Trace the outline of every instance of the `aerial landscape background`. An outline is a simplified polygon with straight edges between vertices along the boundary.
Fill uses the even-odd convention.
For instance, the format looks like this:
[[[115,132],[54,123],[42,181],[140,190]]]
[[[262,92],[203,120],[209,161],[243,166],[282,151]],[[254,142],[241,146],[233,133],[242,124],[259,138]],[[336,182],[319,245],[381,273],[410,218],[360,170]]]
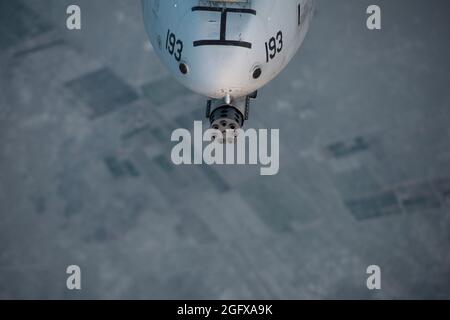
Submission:
[[[288,67],[275,80],[259,91],[258,99],[252,102],[251,117],[245,127],[280,129],[280,173],[273,177],[260,176],[258,166],[174,166],[170,160],[171,132],[178,128],[192,128],[194,120],[203,120],[206,99],[188,91],[175,82],[157,58],[143,27],[140,0],[75,0],[82,10],[83,27],[81,31],[70,31],[65,28],[67,0],[0,0],[0,299],[83,299],[421,299],[450,299],[450,0],[318,1],[316,15],[303,46]],[[366,28],[366,7],[377,3],[382,9],[382,31],[371,31]],[[66,287],[66,267],[75,264],[82,268],[82,291],[69,291]],[[377,264],[382,269],[382,290],[366,289],[366,267]]]

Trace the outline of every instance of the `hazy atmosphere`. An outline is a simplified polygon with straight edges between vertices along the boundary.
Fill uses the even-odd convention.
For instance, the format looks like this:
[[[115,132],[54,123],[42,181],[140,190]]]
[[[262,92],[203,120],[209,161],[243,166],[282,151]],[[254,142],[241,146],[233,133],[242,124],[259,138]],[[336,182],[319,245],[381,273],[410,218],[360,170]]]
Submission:
[[[0,299],[86,299],[415,299],[450,298],[450,0],[340,1],[318,0],[315,17],[302,48],[281,75],[259,91],[259,97],[253,101],[248,128],[280,128],[280,172],[274,176],[260,176],[259,166],[175,166],[171,161],[171,133],[178,128],[192,129],[194,120],[204,120],[206,99],[179,86],[161,64],[147,38],[142,19],[141,4],[139,0],[0,0]],[[76,2],[82,9],[83,30],[66,30],[66,7]],[[366,28],[366,9],[371,3],[382,7],[382,30],[372,32]],[[66,267],[78,264],[82,273],[82,290],[69,291],[66,287]],[[366,267],[378,264],[382,272],[382,290],[368,290]]]

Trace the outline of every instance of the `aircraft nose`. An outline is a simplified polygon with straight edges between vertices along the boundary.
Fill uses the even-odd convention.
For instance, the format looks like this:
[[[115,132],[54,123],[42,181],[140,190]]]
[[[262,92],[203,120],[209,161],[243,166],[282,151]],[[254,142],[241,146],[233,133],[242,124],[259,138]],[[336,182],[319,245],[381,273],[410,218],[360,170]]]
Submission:
[[[242,48],[205,46],[203,47],[194,48],[193,53],[193,57],[188,65],[179,64],[181,74],[189,68],[189,73],[185,79],[185,84],[193,90],[203,95],[214,98],[222,98],[227,94],[234,97],[246,95],[254,91],[252,80],[252,66],[248,61],[248,49]]]

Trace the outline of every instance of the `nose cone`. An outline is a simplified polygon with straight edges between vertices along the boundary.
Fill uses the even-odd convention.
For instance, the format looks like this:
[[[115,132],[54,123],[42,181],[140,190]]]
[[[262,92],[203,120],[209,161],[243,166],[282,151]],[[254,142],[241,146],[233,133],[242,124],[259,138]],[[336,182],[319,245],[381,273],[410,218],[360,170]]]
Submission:
[[[189,74],[179,79],[189,88],[203,95],[217,99],[222,98],[228,94],[233,97],[242,97],[255,91],[258,85],[252,77],[252,68],[257,62],[256,57],[257,53],[255,41],[259,33],[257,28],[259,21],[254,11],[244,5],[237,13],[230,7],[219,11],[214,7],[195,7],[184,17],[185,21],[182,25],[189,27],[184,38],[188,39],[184,58],[189,65]]]
[[[257,86],[257,81],[251,76],[253,75],[251,58],[251,50],[245,48],[212,46],[206,46],[204,47],[198,47],[193,49],[189,64],[189,74],[184,77],[180,77],[181,81],[192,90],[206,96],[213,98],[222,98],[228,94],[233,97],[239,97],[247,95],[256,90]]]

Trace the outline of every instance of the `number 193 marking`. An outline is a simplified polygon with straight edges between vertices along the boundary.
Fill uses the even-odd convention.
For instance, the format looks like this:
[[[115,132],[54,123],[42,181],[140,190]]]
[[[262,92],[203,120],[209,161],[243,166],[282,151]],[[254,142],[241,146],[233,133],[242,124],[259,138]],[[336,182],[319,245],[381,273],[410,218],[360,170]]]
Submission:
[[[182,56],[183,46],[183,42],[180,40],[176,38],[175,34],[170,31],[170,28],[167,33],[166,42],[166,49],[169,53],[169,54],[174,56],[174,57],[178,62],[181,60]]]
[[[277,54],[281,52],[283,49],[283,35],[282,31],[279,31],[276,36],[277,37],[271,37],[269,41],[265,43],[266,55],[266,61],[267,63],[271,60],[275,58]]]

